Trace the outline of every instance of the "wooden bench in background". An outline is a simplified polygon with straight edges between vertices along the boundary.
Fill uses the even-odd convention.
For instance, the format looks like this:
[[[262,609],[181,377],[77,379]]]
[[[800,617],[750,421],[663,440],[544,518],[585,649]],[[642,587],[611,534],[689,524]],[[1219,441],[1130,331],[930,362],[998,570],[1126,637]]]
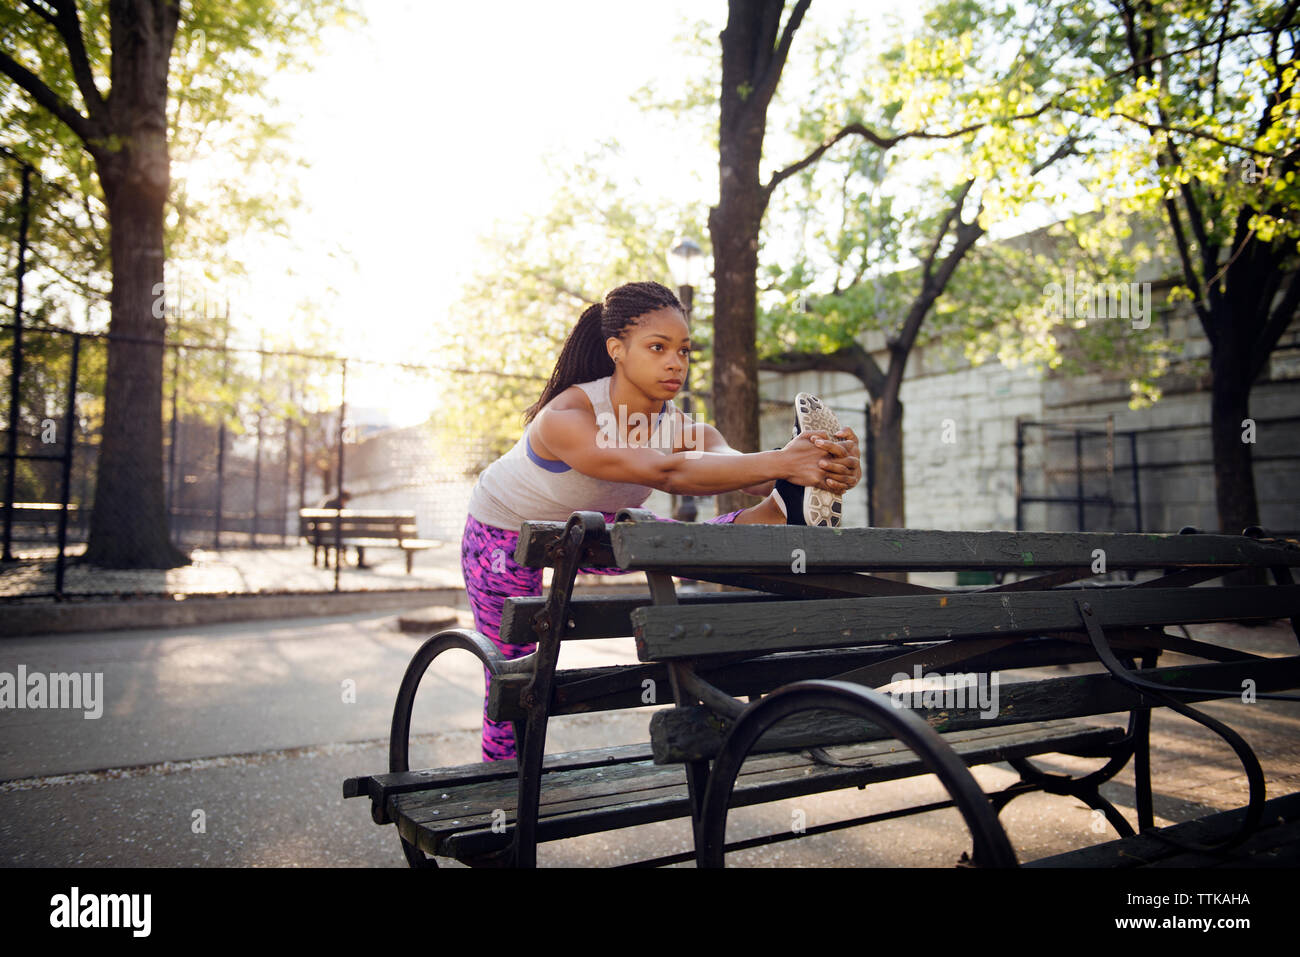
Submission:
[[[414,552],[435,547],[439,542],[419,539],[414,512],[347,509],[311,508],[299,511],[299,536],[306,539],[313,547],[313,566],[317,565],[320,554],[324,549],[324,567],[330,568],[330,554],[340,548],[355,547],[357,551],[357,567],[365,569],[365,548],[399,548],[405,553],[407,574],[411,573]]]

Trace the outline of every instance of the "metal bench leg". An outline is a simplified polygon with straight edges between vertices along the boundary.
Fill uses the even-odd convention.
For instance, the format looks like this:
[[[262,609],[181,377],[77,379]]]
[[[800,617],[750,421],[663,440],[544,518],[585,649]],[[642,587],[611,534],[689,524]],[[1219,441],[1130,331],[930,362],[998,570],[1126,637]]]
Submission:
[[[1153,795],[1150,760],[1150,742],[1151,708],[1144,708],[1134,712],[1132,722],[1134,746],[1135,800],[1139,833],[1154,827]],[[1156,666],[1157,660],[1155,656],[1147,656],[1142,659],[1142,669],[1150,669]]]
[[[415,695],[424,674],[435,659],[445,651],[457,648],[469,651],[481,660],[492,677],[506,673],[522,671],[532,663],[526,659],[504,660],[486,637],[474,631],[463,629],[452,629],[440,633],[427,640],[415,653],[405,672],[396,698],[390,732],[389,770],[392,774],[409,771],[409,748],[410,726]],[[417,847],[402,839],[402,848],[409,865],[415,868],[436,867],[436,861],[428,857]],[[372,818],[377,813],[383,816],[383,809],[372,809]],[[376,818],[376,823],[387,823],[386,819]]]
[[[705,791],[710,771],[710,761],[703,759],[685,762],[685,768],[691,815],[693,838],[698,848],[700,839],[700,827]],[[672,662],[667,666],[675,704],[679,707],[699,705],[701,700],[687,689],[687,668],[679,662]],[[654,605],[677,605],[678,601],[671,574],[646,572],[646,576]]]
[[[1244,841],[1257,827],[1262,816],[1265,790],[1265,779],[1257,758],[1245,740],[1228,725],[1175,699],[1172,695],[1180,690],[1177,686],[1160,685],[1130,673],[1120,662],[1111,649],[1091,604],[1080,599],[1076,605],[1090,640],[1102,663],[1113,676],[1123,683],[1138,690],[1146,698],[1188,717],[1219,735],[1235,752],[1246,774],[1249,790],[1248,802],[1240,829],[1226,841],[1213,845],[1203,845],[1179,841],[1161,834],[1158,829],[1151,832],[1157,838],[1185,850],[1213,853],[1231,848]]]
[[[975,849],[974,864],[985,867],[1016,867],[1016,857],[988,799],[962,760],[938,734],[914,713],[894,706],[890,697],[861,686],[844,682],[811,680],[784,686],[748,708],[733,727],[715,761],[706,792],[700,831],[702,840],[697,846],[697,865],[703,867],[724,866],[726,818],[735,781],[751,746],[773,725],[789,715],[811,710],[833,710],[855,715],[883,729],[908,747],[944,784],[972,834]]]
[[[1076,778],[1066,774],[1054,774],[1043,771],[1028,758],[1011,758],[1007,761],[1019,774],[1022,779],[991,798],[999,814],[1015,798],[1022,794],[1040,791],[1051,794],[1072,796],[1084,801],[1091,808],[1102,811],[1120,837],[1127,837],[1152,826],[1153,820],[1149,749],[1150,707],[1134,708],[1129,715],[1129,724],[1125,737],[1110,748],[1106,754],[1083,755],[1089,757],[1108,757],[1107,763],[1102,767]],[[1100,794],[1100,786],[1113,778],[1128,764],[1130,758],[1134,760],[1135,778],[1135,804],[1138,821],[1137,832],[1114,805]],[[1155,668],[1159,653],[1144,655],[1141,660],[1143,669]],[[1129,667],[1136,667],[1132,658],[1124,658]]]
[[[1282,565],[1277,566],[1271,566],[1271,571],[1276,585],[1290,585],[1294,584],[1289,567]],[[1292,630],[1298,641],[1300,641],[1300,616],[1290,618]]]
[[[538,636],[533,679],[522,692],[520,701],[527,713],[526,737],[520,746],[518,802],[512,858],[516,867],[536,867],[536,835],[546,731],[554,689],[554,674],[558,659],[560,644],[568,622],[568,603],[578,569],[589,546],[598,541],[605,531],[604,517],[598,512],[582,511],[573,513],[558,544],[559,553],[555,561],[551,588],[546,605],[535,617],[533,624]]]

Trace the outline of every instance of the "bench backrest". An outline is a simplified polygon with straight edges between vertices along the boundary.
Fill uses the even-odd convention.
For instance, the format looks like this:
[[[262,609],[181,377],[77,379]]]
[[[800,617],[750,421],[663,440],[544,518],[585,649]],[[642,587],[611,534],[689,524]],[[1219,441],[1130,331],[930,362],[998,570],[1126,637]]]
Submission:
[[[411,512],[372,510],[330,509],[300,509],[300,536],[318,544],[331,544],[335,536],[335,524],[338,523],[338,538],[370,538],[398,540],[418,537],[415,514]]]
[[[664,523],[621,523],[608,527],[615,564],[627,570],[666,571],[688,577],[693,568],[721,571],[813,572],[952,571],[1044,571],[1062,569],[1140,570],[1185,567],[1300,567],[1300,548],[1236,535],[966,531],[877,528],[831,529],[766,525],[716,526]]]
[[[769,652],[980,637],[1030,635],[1083,629],[1078,602],[1087,602],[1105,628],[1135,628],[1252,619],[1270,620],[1300,615],[1300,585],[1230,588],[1150,588],[1094,589],[1064,588],[1040,591],[889,596],[707,606],[665,605],[639,607],[630,614],[639,657],[645,661],[677,660],[730,652]]]

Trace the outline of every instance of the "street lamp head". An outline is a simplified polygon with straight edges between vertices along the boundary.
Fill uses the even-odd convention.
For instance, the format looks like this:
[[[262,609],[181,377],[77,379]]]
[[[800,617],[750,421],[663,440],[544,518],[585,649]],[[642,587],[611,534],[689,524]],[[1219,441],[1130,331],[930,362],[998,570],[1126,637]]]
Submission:
[[[684,286],[697,287],[701,281],[704,262],[704,255],[700,246],[691,239],[679,238],[668,252],[667,257],[668,265],[675,284],[679,287]]]

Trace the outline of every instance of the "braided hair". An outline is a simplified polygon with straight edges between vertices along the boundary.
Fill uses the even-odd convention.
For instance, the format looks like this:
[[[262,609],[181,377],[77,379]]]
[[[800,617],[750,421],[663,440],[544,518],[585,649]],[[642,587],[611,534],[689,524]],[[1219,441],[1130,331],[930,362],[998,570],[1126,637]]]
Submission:
[[[677,308],[684,316],[685,311],[677,297],[670,289],[656,282],[631,282],[611,290],[602,303],[596,303],[585,310],[566,340],[551,376],[539,400],[525,412],[524,423],[529,423],[550,400],[575,384],[595,380],[614,373],[614,364],[608,353],[605,343],[609,337],[622,338],[626,328],[633,325],[638,317],[665,307]]]

